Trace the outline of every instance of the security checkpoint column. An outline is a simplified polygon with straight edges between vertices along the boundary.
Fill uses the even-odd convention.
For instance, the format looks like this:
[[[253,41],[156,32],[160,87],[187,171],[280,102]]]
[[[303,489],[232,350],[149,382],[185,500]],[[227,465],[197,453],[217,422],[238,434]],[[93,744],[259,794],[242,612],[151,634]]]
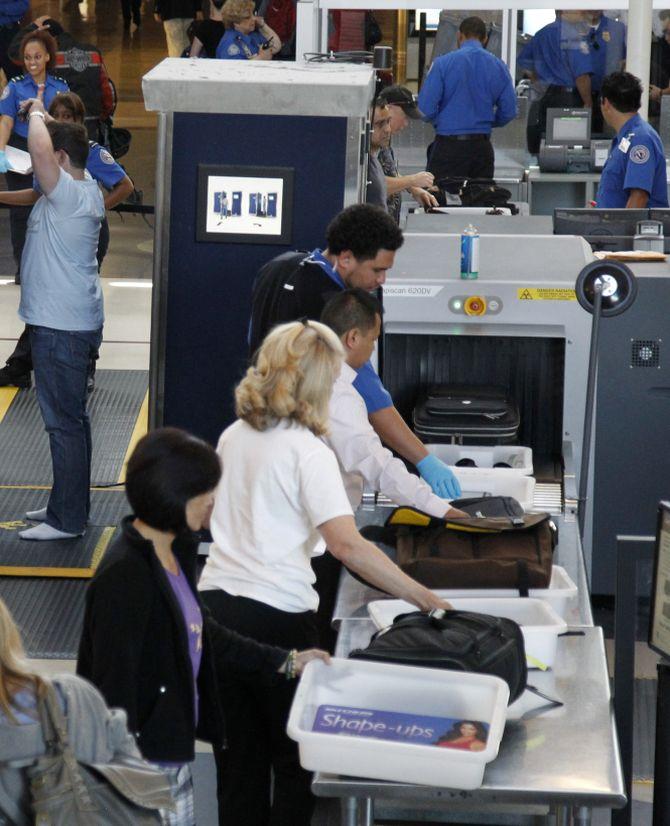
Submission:
[[[160,113],[158,127],[150,395],[150,424],[180,426],[213,442],[234,418],[233,390],[247,369],[247,338],[253,280],[261,266],[281,253],[311,249],[324,243],[327,224],[342,208],[362,200],[365,125],[374,90],[374,75],[370,66],[274,62],[166,59],[142,78],[146,109]]]

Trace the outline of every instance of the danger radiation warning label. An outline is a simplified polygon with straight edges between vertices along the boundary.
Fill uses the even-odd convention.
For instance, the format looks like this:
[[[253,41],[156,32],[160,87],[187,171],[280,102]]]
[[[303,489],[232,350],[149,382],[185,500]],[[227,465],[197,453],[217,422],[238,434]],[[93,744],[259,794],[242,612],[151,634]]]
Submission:
[[[576,295],[574,289],[566,288],[534,288],[529,287],[525,288],[518,288],[517,293],[518,300],[538,300],[561,301],[572,301],[576,300]]]

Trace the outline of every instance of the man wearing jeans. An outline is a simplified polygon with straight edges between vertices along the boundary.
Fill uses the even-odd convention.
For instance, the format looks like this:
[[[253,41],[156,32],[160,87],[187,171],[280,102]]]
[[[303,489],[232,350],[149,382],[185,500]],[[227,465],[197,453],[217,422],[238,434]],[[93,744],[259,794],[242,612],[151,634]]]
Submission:
[[[38,403],[49,437],[53,471],[53,484],[47,508],[25,514],[29,519],[41,523],[18,534],[25,540],[50,540],[72,538],[84,534],[90,506],[91,433],[86,406],[86,386],[89,360],[102,341],[103,302],[97,267],[96,252],[104,207],[102,195],[96,181],[84,178],[89,146],[85,128],[79,124],[52,122],[46,125],[42,100],[26,100],[28,124],[28,148],[39,187],[43,194],[32,209],[21,264],[23,274],[19,315],[29,328]]]

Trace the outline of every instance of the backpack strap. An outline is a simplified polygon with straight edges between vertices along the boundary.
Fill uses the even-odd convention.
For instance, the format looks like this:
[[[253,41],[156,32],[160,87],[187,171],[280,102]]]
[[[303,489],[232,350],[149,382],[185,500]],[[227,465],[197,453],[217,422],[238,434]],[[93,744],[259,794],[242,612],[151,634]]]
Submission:
[[[519,558],[516,563],[517,571],[517,586],[521,597],[529,597],[530,579],[527,561]]]

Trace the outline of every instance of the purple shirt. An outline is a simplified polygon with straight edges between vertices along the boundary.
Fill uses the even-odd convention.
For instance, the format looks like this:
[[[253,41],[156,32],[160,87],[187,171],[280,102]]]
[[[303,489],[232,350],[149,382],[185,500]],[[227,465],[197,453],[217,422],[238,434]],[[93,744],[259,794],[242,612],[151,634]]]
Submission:
[[[168,576],[168,580],[172,588],[184,618],[188,637],[189,653],[193,671],[195,708],[194,709],[195,721],[197,726],[199,701],[197,686],[197,681],[202,655],[202,634],[203,620],[201,611],[186,577],[180,567],[176,575],[165,569]]]

